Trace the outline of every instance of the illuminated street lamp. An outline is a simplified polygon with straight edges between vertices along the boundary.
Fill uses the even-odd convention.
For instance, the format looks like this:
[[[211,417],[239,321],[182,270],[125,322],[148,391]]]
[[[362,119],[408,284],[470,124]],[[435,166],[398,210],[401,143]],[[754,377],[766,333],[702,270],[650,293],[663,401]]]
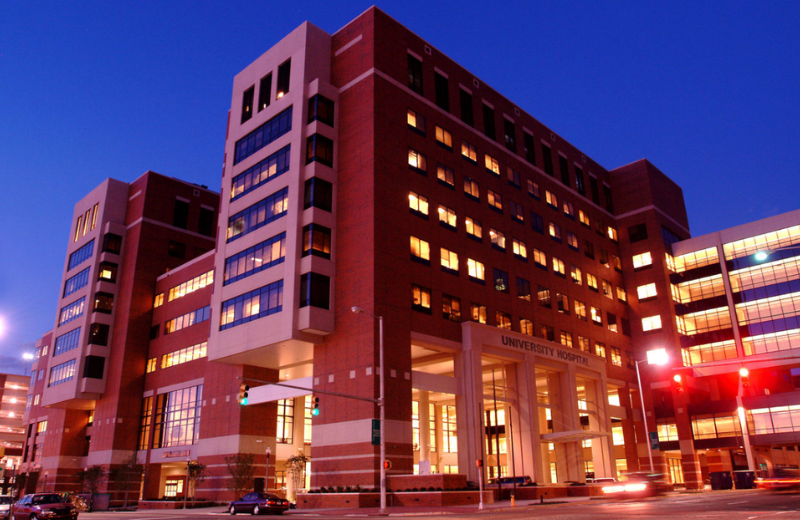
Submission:
[[[29,375],[30,370],[30,366],[32,366],[32,360],[34,359],[34,355],[29,352],[25,352],[22,357],[26,362],[25,368],[26,367],[25,375]]]
[[[639,368],[639,364],[645,361],[645,360],[637,360],[635,363],[641,403],[646,437],[646,441],[651,473],[654,473],[654,467],[646,416],[646,412],[644,398]],[[646,353],[646,361],[650,365],[658,365],[662,366],[668,363],[669,357],[665,349],[661,348],[649,351]]]

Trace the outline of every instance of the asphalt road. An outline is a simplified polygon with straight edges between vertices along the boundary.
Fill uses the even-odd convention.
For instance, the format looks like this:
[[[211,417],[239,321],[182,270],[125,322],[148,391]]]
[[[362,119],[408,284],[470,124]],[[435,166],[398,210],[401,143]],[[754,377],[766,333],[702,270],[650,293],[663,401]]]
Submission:
[[[479,512],[474,507],[464,508],[445,508],[439,511],[427,509],[407,508],[392,509],[389,516],[412,516],[413,520],[429,518],[453,520],[468,519],[506,519],[511,520],[536,518],[566,520],[605,520],[686,518],[708,520],[759,520],[764,519],[779,520],[800,519],[800,493],[769,493],[764,491],[749,490],[745,491],[723,491],[694,494],[677,494],[640,500],[585,500],[567,503],[535,504],[519,504],[513,509],[507,502],[495,505]],[[107,512],[81,513],[80,518],[86,520],[208,520],[231,517],[221,507],[203,510],[173,511]],[[283,517],[296,520],[318,518],[351,520],[355,517],[374,516],[375,510],[320,511],[302,510],[293,510]]]

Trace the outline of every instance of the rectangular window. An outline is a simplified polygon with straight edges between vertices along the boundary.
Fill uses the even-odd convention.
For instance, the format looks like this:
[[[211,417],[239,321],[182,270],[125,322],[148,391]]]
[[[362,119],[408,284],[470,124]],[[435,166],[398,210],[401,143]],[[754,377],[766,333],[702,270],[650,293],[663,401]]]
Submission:
[[[540,285],[537,288],[537,298],[540,305],[541,306],[548,309],[552,308],[550,290],[547,288]]]
[[[579,167],[575,165],[575,172],[576,188],[579,194],[585,196],[585,188],[583,170]]]
[[[502,292],[509,293],[509,278],[508,273],[500,269],[494,268],[493,271],[495,287],[495,290]]]
[[[76,358],[55,366],[51,368],[48,386],[50,387],[58,385],[74,379],[76,370]]]
[[[207,272],[195,277],[172,288],[168,292],[168,302],[187,295],[213,284],[213,270]]]
[[[483,115],[484,133],[489,139],[496,140],[495,119],[494,109],[483,103]]]
[[[220,325],[220,331],[257,319],[274,314],[282,310],[283,296],[283,279],[268,285],[226,301],[222,303]]]
[[[538,183],[531,181],[529,178],[527,181],[527,188],[528,194],[536,200],[540,200],[540,189]]]
[[[165,323],[165,334],[170,334],[191,326],[208,320],[210,316],[210,306],[206,306],[170,320]]]
[[[635,243],[644,240],[648,239],[648,234],[647,230],[646,223],[643,223],[636,225],[628,227],[629,243]]]
[[[561,234],[561,227],[557,224],[550,222],[549,225],[549,234],[551,238],[559,243],[562,241]]]
[[[458,453],[457,436],[456,406],[444,405],[442,407],[443,452],[448,453]]]
[[[280,99],[289,92],[290,84],[291,59],[284,62],[278,67],[276,99]]]
[[[253,112],[253,108],[255,87],[252,86],[243,92],[242,104],[241,123],[244,123],[249,120],[252,116]]]
[[[84,287],[88,284],[89,274],[90,269],[88,266],[87,268],[75,275],[66,280],[62,297],[68,296]]]
[[[501,195],[489,189],[487,192],[487,199],[490,207],[501,212],[503,208]]]
[[[457,219],[455,211],[445,206],[441,205],[438,208],[438,212],[440,225],[455,231],[457,223]]]
[[[151,373],[156,371],[157,367],[157,358],[151,358],[147,360],[146,369],[146,373]]]
[[[215,211],[212,209],[201,207],[199,211],[198,220],[198,232],[202,235],[211,237],[215,236],[215,230],[216,218]]]
[[[330,277],[320,274],[311,272],[301,275],[300,286],[300,308],[310,306],[328,310],[329,309],[330,299]],[[282,302],[282,286],[281,288],[281,304]]]
[[[648,283],[650,284],[642,285],[637,287],[637,294],[639,301],[643,301],[657,297],[657,291],[655,283]]]
[[[502,251],[505,251],[506,247],[505,246],[505,237],[503,233],[491,228],[490,229],[490,239],[493,247]]]
[[[590,315],[594,324],[602,326],[603,324],[602,316],[602,312],[600,309],[590,305]]]
[[[102,292],[95,292],[95,298],[93,308],[93,312],[98,312],[108,314],[112,314],[113,304],[113,294]]]
[[[599,205],[600,204],[597,178],[593,176],[589,177],[590,184],[591,198],[594,203]]]
[[[516,280],[517,288],[517,298],[530,302],[531,300],[531,287],[529,281],[519,277],[518,276]]]
[[[550,207],[554,209],[558,209],[558,199],[555,193],[552,192],[548,190],[546,190],[545,198],[547,203]]]
[[[284,262],[286,252],[285,247],[286,233],[284,232],[226,259],[224,272],[223,285],[230,284]],[[213,283],[213,271],[209,271],[206,275],[205,284],[209,285]],[[198,282],[198,290],[200,284],[202,280]],[[194,291],[194,282],[192,286]]]
[[[614,242],[618,242],[618,237],[617,230],[614,228],[608,225],[607,230],[607,234],[610,240]]]
[[[511,323],[511,318],[510,314],[500,311],[496,311],[496,326],[501,329],[508,330],[512,330]]]
[[[540,328],[541,337],[549,341],[555,341],[555,332],[553,327],[545,324],[542,324]]]
[[[167,254],[172,257],[179,258],[185,258],[186,250],[186,244],[171,240],[168,243]]]
[[[572,203],[566,201],[562,201],[562,208],[565,215],[570,218],[574,220],[574,208],[572,204]]]
[[[291,130],[292,112],[291,106],[286,109],[236,142],[235,149],[234,166],[287,133]]]
[[[471,317],[472,321],[484,324],[486,324],[486,307],[478,304],[472,303],[471,306]]]
[[[443,293],[443,318],[456,322],[461,322],[460,299]]]
[[[83,374],[83,378],[102,379],[104,372],[105,358],[101,356],[87,355],[84,360]]]
[[[190,445],[196,444],[199,440],[203,385],[199,385],[157,395],[154,428],[154,448],[165,448]]]
[[[185,229],[187,228],[188,224],[189,209],[190,205],[188,201],[181,200],[176,198],[174,202],[173,221],[173,225],[178,228]]]
[[[576,318],[582,321],[587,321],[586,307],[585,303],[578,300],[573,300],[575,314]]]
[[[570,178],[569,173],[568,162],[567,158],[559,155],[559,165],[561,176],[561,180],[564,185],[570,186]]]
[[[314,223],[308,225],[303,228],[303,246],[302,257],[312,255],[327,259],[331,259],[331,229]]]
[[[585,239],[584,240],[584,252],[586,257],[591,259],[595,259],[594,245],[593,243]]]
[[[504,119],[504,136],[506,148],[515,153],[517,152],[516,141],[515,124],[507,119]]]
[[[468,274],[470,278],[474,281],[485,281],[485,271],[484,264],[472,259],[468,259]]]
[[[534,247],[533,250],[533,255],[534,261],[537,266],[547,270],[547,263],[546,254],[542,251]]]
[[[334,126],[334,102],[331,100],[319,94],[312,96],[309,101],[308,124],[312,123],[314,121],[318,121],[332,127]]]
[[[530,163],[535,165],[535,149],[533,136],[527,132],[523,132],[523,142],[525,150],[525,159]]]
[[[507,175],[509,184],[517,189],[521,189],[521,180],[519,172],[509,167]]]
[[[532,229],[537,232],[543,234],[544,232],[543,220],[542,216],[536,213],[530,212],[531,218]]]
[[[613,300],[613,293],[612,284],[608,281],[604,279],[602,281],[602,288],[604,296],[609,299]]]
[[[235,200],[276,178],[282,174],[289,170],[290,152],[290,145],[288,145],[241,173],[233,177],[231,187],[230,197],[231,201]]]
[[[469,217],[465,218],[466,231],[468,236],[479,241],[482,241],[482,227],[480,221],[478,221]]]
[[[462,156],[466,159],[475,164],[477,164],[477,155],[476,148],[472,145],[466,142],[467,141],[462,141]]]
[[[659,330],[662,328],[662,324],[660,315],[653,316],[642,318],[642,327],[644,332],[655,330]]]
[[[430,314],[431,312],[431,293],[430,289],[416,285],[412,285],[412,310],[414,310]]]
[[[633,256],[633,265],[634,269],[642,269],[648,267],[652,265],[652,257],[650,251]]]
[[[524,211],[521,205],[511,201],[510,204],[510,211],[512,219],[520,223],[524,223]]]
[[[547,146],[542,143],[543,166],[546,173],[551,176],[554,176],[554,172],[551,151],[550,147]]]
[[[624,287],[620,287],[618,286],[616,287],[617,299],[622,302],[627,302],[627,295],[625,290]]]
[[[235,214],[229,218],[227,232],[227,241],[230,242],[248,234],[286,215],[288,210],[288,188],[284,188],[240,212]]]
[[[571,348],[573,348],[573,337],[571,333],[563,331],[561,331],[560,336],[560,343],[565,346]]]
[[[512,251],[516,258],[524,260],[527,260],[527,247],[525,243],[516,239],[512,239]]]
[[[611,189],[608,185],[604,184],[603,187],[604,196],[605,200],[606,208],[609,212],[613,214],[614,212],[612,196]]]
[[[107,346],[108,342],[108,338],[110,329],[109,325],[97,323],[92,323],[90,326],[89,333],[88,344],[92,344],[96,345]]]
[[[589,288],[596,292],[599,292],[597,279],[595,275],[592,274],[587,272],[586,274],[587,284]]]
[[[259,112],[264,109],[270,105],[271,90],[272,84],[272,71],[265,76],[261,78],[259,85],[259,103],[258,108]]]
[[[607,357],[606,348],[604,344],[604,343],[599,342],[595,342],[595,347],[596,355],[601,356],[599,357],[605,358]]]
[[[58,325],[60,326],[73,320],[79,317],[83,314],[85,303],[85,296],[74,302],[63,307],[60,311]]]
[[[332,212],[332,200],[333,184],[318,177],[313,177],[305,181],[304,190],[304,209],[315,207],[328,212]]]
[[[293,444],[294,414],[294,398],[282,399],[277,401],[277,414],[276,443],[281,444]]]
[[[427,161],[425,155],[409,147],[408,152],[408,164],[410,168],[418,172],[427,175]]]
[[[560,293],[556,293],[556,303],[557,305],[556,309],[559,313],[567,315],[571,314],[570,313],[570,309],[567,295],[562,294]]]
[[[427,265],[430,265],[430,244],[427,242],[411,235],[410,240],[410,252],[413,260],[421,261]]]
[[[77,220],[76,223],[75,232],[74,236],[73,241],[76,241],[82,236],[81,233],[83,219],[83,215],[79,215]]]
[[[590,341],[588,338],[579,335],[578,338],[578,347],[581,351],[588,352],[586,353],[591,352]]]
[[[579,251],[579,244],[577,236],[573,233],[569,231],[567,231],[567,244],[569,248],[575,251]]]
[[[69,255],[68,266],[67,271],[71,270],[79,265],[83,262],[91,257],[93,253],[94,243],[94,239],[93,239],[85,245],[80,248]]]
[[[458,255],[454,252],[444,248],[440,249],[441,262],[441,266],[444,271],[448,271],[453,273],[457,275],[459,267],[458,260]]]
[[[560,259],[554,256],[552,259],[552,263],[554,274],[559,275],[565,278],[565,266],[564,262]]]
[[[485,166],[488,172],[498,177],[500,176],[500,169],[498,161],[493,157],[487,154],[485,156]]]
[[[467,196],[475,200],[479,200],[480,195],[479,184],[475,181],[468,177],[464,177],[464,191]]]
[[[408,67],[408,88],[420,95],[423,95],[423,86],[422,63],[420,60],[408,53],[407,59]]]
[[[306,163],[318,162],[324,165],[331,167],[333,166],[333,162],[334,144],[332,140],[320,134],[315,134],[307,138]]]
[[[144,450],[149,447],[149,438],[152,425],[153,403],[153,396],[149,397],[143,398],[142,405],[142,413],[140,421],[138,440],[138,450]]]
[[[162,369],[164,369],[206,357],[207,353],[207,342],[203,342],[201,343],[184,348],[162,355],[160,365]]]
[[[79,346],[80,328],[75,329],[57,337],[54,344],[53,357],[65,352],[75,349]]]
[[[532,336],[534,335],[533,330],[533,323],[530,319],[522,318],[520,320],[520,332],[527,335]]]
[[[438,144],[451,151],[452,151],[452,136],[450,132],[437,125],[436,124],[435,131],[435,135],[437,143]]]
[[[571,278],[574,284],[578,285],[582,285],[582,272],[580,268],[573,263],[571,266]]]
[[[617,319],[616,315],[611,313],[607,312],[607,326],[610,331],[617,333],[619,332],[618,328]]]
[[[460,93],[460,115],[463,122],[473,128],[474,124],[473,105],[472,95],[468,92],[462,89],[459,89]]]
[[[425,120],[424,116],[409,108],[407,111],[407,123],[409,128],[420,134],[424,136],[426,132],[425,127]]]
[[[589,227],[591,226],[590,219],[587,213],[582,210],[579,210],[578,213],[579,220],[584,226]]]
[[[437,178],[440,184],[444,185],[451,188],[454,188],[454,173],[452,169],[440,163],[439,163],[437,167]]]
[[[427,218],[428,214],[428,199],[414,192],[409,192],[409,207],[412,213],[422,216]]]
[[[448,78],[439,73],[434,71],[435,102],[438,107],[448,112],[450,111],[449,100],[449,83]]]

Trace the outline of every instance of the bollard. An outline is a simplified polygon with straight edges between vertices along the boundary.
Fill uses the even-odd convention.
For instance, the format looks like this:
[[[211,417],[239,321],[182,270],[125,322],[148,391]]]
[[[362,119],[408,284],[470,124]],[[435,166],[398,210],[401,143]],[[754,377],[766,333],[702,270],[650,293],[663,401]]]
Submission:
[[[540,495],[540,504],[543,504],[544,499],[544,495]]]
[[[515,495],[513,493],[510,495],[511,501],[511,507],[515,507]]]

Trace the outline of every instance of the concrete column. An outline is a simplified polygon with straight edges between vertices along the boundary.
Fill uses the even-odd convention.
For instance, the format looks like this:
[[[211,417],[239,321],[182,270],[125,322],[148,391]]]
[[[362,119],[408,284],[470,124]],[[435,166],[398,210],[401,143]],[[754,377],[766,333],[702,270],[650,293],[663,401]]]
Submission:
[[[430,428],[429,405],[429,391],[419,391],[419,403],[418,407],[419,413],[419,457],[420,465],[423,461],[430,462]]]
[[[560,411],[562,425],[561,431],[581,430],[578,407],[576,374],[574,364],[567,365],[567,371],[559,373]],[[557,443],[558,462],[557,467],[559,482],[578,481],[583,473],[583,456],[580,442],[573,441]]]
[[[478,407],[483,404],[482,374],[480,346],[471,345],[465,338],[464,344],[465,350],[455,356],[454,365],[455,375],[458,381],[460,394],[456,396],[456,405],[458,441],[458,461],[459,473],[466,474],[469,481],[478,482],[481,477],[474,461],[478,459],[486,459],[484,452],[483,433],[485,429],[484,418]]]
[[[586,379],[586,397],[589,404],[589,424],[590,430],[607,433],[611,433],[611,420],[608,408],[607,386],[604,380],[598,380]],[[609,435],[592,438],[592,454],[595,476],[598,478],[615,476],[615,465],[613,443]]]
[[[292,451],[291,455],[295,455],[305,452],[304,434],[305,412],[305,396],[294,398],[293,433]],[[283,471],[285,475],[286,489],[286,497],[292,497],[295,490],[293,479],[288,473],[283,465],[286,462],[282,460],[279,467],[277,459],[273,457],[270,463],[272,467],[270,471],[270,481],[268,487],[273,490],[276,486],[275,481],[275,471]]]
[[[530,476],[535,480],[536,478],[534,445],[538,448],[539,431],[538,426],[538,410],[535,385],[531,386],[530,374],[533,370],[533,365],[525,363],[506,365],[507,386],[510,391],[510,397],[516,400],[516,405],[507,407],[507,415],[510,419],[511,425],[511,433],[507,442],[509,458],[512,454],[511,448],[513,444],[514,467],[518,476]]]

